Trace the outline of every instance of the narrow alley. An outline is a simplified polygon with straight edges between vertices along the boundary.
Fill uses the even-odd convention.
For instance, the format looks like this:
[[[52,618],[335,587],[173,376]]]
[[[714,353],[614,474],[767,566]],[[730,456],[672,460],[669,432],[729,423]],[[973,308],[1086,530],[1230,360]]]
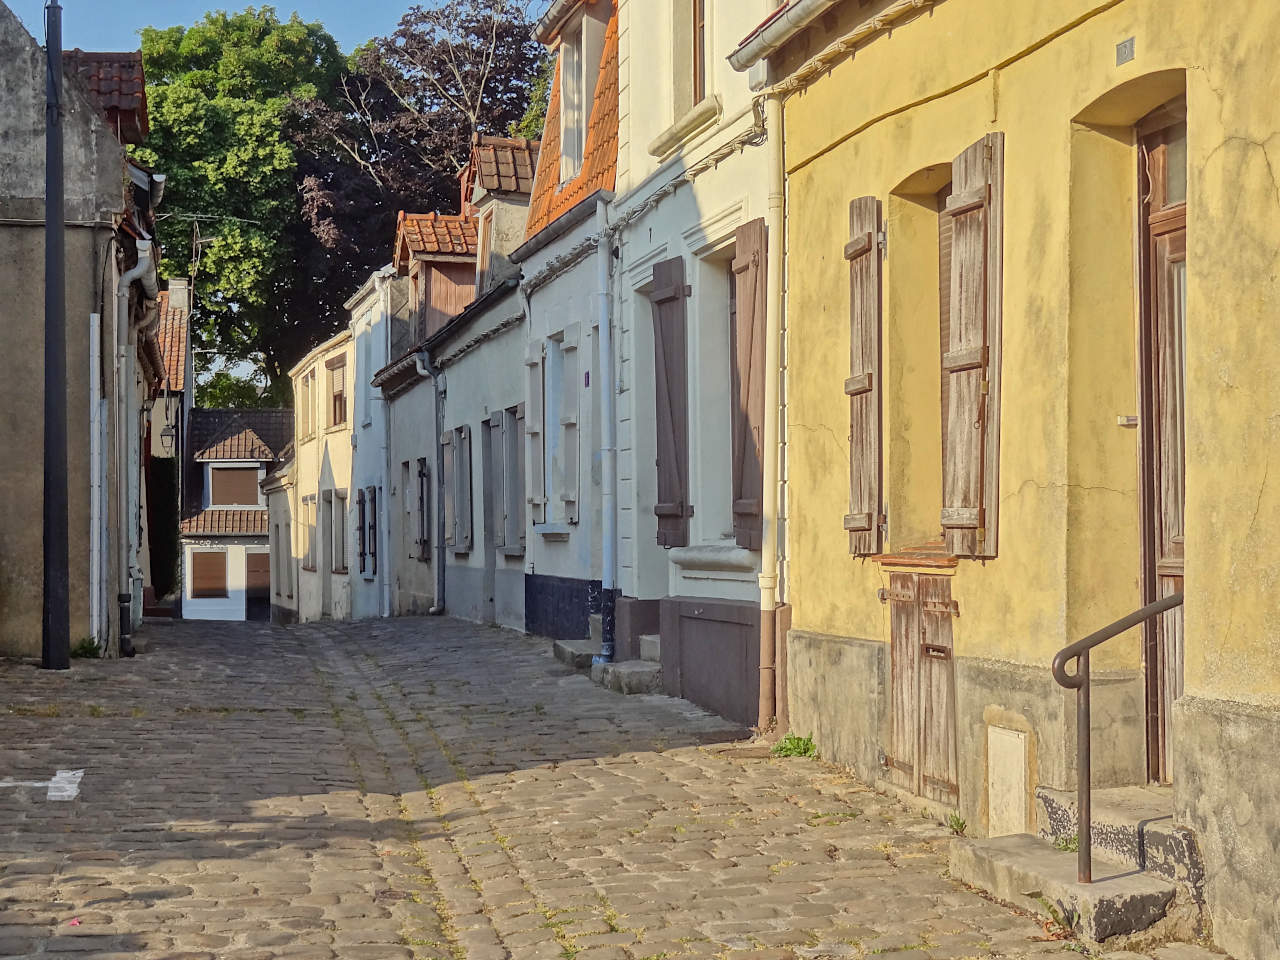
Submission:
[[[741,742],[747,733],[680,700],[608,693],[552,659],[545,641],[450,620],[398,619],[285,628],[248,624],[181,624],[147,629],[152,651],[132,661],[80,660],[63,675],[7,663],[0,680],[0,956],[262,960],[269,958],[570,958],[598,960],[692,956],[960,958],[1066,956],[1067,943],[1047,939],[1040,924],[970,892],[945,877],[947,830],[814,759],[780,759]],[[84,773],[60,778],[75,799],[55,800],[46,785],[60,770]]]

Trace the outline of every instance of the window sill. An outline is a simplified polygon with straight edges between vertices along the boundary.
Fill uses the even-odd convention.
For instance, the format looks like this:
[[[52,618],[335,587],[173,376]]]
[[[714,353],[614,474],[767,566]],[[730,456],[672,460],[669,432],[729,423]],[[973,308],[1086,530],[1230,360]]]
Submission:
[[[336,568],[331,571],[334,574],[342,575],[346,575],[349,573],[349,569],[345,567],[341,568]]]
[[[684,569],[710,571],[751,572],[757,569],[758,554],[735,544],[715,545],[710,544],[671,548],[667,553],[671,562]]]
[[[472,549],[471,545],[466,545],[462,546],[451,546],[450,549],[454,556],[466,556],[470,554]]]
[[[503,556],[509,558],[522,558],[525,554],[525,546],[522,545],[518,546],[504,546],[500,551]]]
[[[551,541],[568,541],[571,531],[571,525],[565,522],[546,522],[534,525],[534,530],[546,540]]]
[[[722,105],[719,96],[714,94],[706,97],[657,136],[648,146],[648,153],[663,162],[671,155],[686,141],[718,121],[722,114]]]
[[[300,569],[307,572],[316,572],[316,567],[303,564]]]
[[[347,426],[346,421],[328,426],[324,431],[326,435],[338,432],[346,431]]]

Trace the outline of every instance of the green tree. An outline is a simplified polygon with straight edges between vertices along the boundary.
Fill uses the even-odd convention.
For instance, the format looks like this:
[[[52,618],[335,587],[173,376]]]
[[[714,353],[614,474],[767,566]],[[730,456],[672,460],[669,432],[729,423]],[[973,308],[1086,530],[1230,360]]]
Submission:
[[[530,89],[529,102],[524,114],[520,120],[510,125],[508,136],[537,140],[541,139],[545,123],[551,88],[554,82],[556,58],[550,51],[542,55],[538,68],[537,75]]]
[[[280,406],[259,380],[238,376],[226,370],[216,370],[198,383],[196,391],[196,405],[205,409],[255,408]]]
[[[330,331],[318,328],[309,302],[315,295],[307,270],[309,233],[301,217],[295,150],[285,130],[289,104],[297,100],[326,101],[345,65],[334,39],[317,23],[305,23],[295,14],[283,22],[270,5],[237,12],[212,11],[193,27],[144,28],[142,42],[151,130],[145,145],[134,150],[135,158],[169,177],[158,232],[164,256],[163,271],[176,277],[195,273],[194,337],[197,346],[212,348],[229,360],[252,362],[274,386],[297,357]]]

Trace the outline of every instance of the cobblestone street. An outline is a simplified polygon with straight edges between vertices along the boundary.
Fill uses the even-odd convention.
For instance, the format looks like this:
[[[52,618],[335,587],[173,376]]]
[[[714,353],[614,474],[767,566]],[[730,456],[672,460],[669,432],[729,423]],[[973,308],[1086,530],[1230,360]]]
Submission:
[[[75,661],[68,675],[13,663],[0,665],[0,780],[44,783],[59,769],[85,770],[76,800],[50,800],[45,786],[0,786],[0,955],[113,958],[470,958],[847,957],[942,958],[1071,956],[1036,923],[967,891],[945,877],[947,830],[831,768],[809,759],[775,759],[741,742],[745,733],[676,699],[607,693],[552,659],[546,642],[454,621],[413,619],[282,628],[245,624],[148,626],[151,652],[128,662]]]

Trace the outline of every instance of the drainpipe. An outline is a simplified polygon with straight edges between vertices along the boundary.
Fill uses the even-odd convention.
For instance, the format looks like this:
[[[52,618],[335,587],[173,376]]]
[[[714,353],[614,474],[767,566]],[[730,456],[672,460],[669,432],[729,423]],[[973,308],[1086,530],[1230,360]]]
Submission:
[[[116,295],[116,392],[117,414],[116,421],[118,528],[118,600],[120,616],[120,653],[125,656],[133,656],[133,647],[129,637],[132,631],[131,603],[132,597],[131,545],[136,533],[136,519],[131,512],[133,502],[130,454],[133,434],[138,430],[137,419],[130,410],[136,379],[131,346],[136,342],[129,316],[129,290],[135,279],[140,281],[146,294],[153,299],[158,293],[154,264],[151,259],[151,240],[138,240],[136,244],[138,259],[136,265],[119,278]]]
[[[602,648],[595,662],[613,662],[616,651],[616,627],[615,614],[617,521],[616,504],[616,429],[615,402],[616,388],[611,323],[610,294],[612,239],[608,230],[607,202],[599,197],[596,204],[597,249],[596,253],[599,344],[602,379],[601,385],[602,479]]]
[[[99,631],[102,620],[102,592],[103,582],[102,531],[103,483],[102,468],[103,456],[101,432],[103,413],[101,401],[101,338],[102,316],[96,312],[90,314],[89,337],[89,354],[90,374],[89,397],[90,421],[89,427],[90,441],[90,635],[95,644],[99,645]]]
[[[758,727],[767,730],[776,718],[776,606],[778,575],[778,508],[780,500],[779,475],[779,366],[782,296],[783,223],[784,179],[782,145],[781,102],[778,93],[769,93],[765,99],[765,157],[769,180],[766,219],[768,243],[765,355],[765,377],[763,456],[763,532],[759,580],[760,600],[760,674]]]
[[[381,300],[380,306],[384,335],[384,347],[383,364],[391,358],[391,330],[392,322],[390,300],[390,274],[384,269],[375,274],[375,281]],[[390,445],[391,424],[389,403],[380,390],[379,398],[382,411],[383,427],[381,439],[384,473],[384,490],[389,490],[393,478]],[[391,617],[391,570],[385,562],[381,567],[382,617]],[[389,496],[382,496],[381,501],[382,519],[380,523],[388,544],[387,557],[392,555],[390,544],[391,527],[389,521]],[[401,490],[402,503],[408,495],[407,491]],[[402,563],[404,558],[398,555],[397,564]]]
[[[431,378],[433,386],[433,397],[436,433],[435,452],[436,496],[436,547],[435,602],[427,613],[432,616],[442,615],[445,610],[445,560],[446,556],[444,510],[444,465],[443,447],[440,441],[443,435],[443,398],[446,388],[439,370],[432,363],[429,351],[424,348],[415,355],[415,364],[418,375]]]

